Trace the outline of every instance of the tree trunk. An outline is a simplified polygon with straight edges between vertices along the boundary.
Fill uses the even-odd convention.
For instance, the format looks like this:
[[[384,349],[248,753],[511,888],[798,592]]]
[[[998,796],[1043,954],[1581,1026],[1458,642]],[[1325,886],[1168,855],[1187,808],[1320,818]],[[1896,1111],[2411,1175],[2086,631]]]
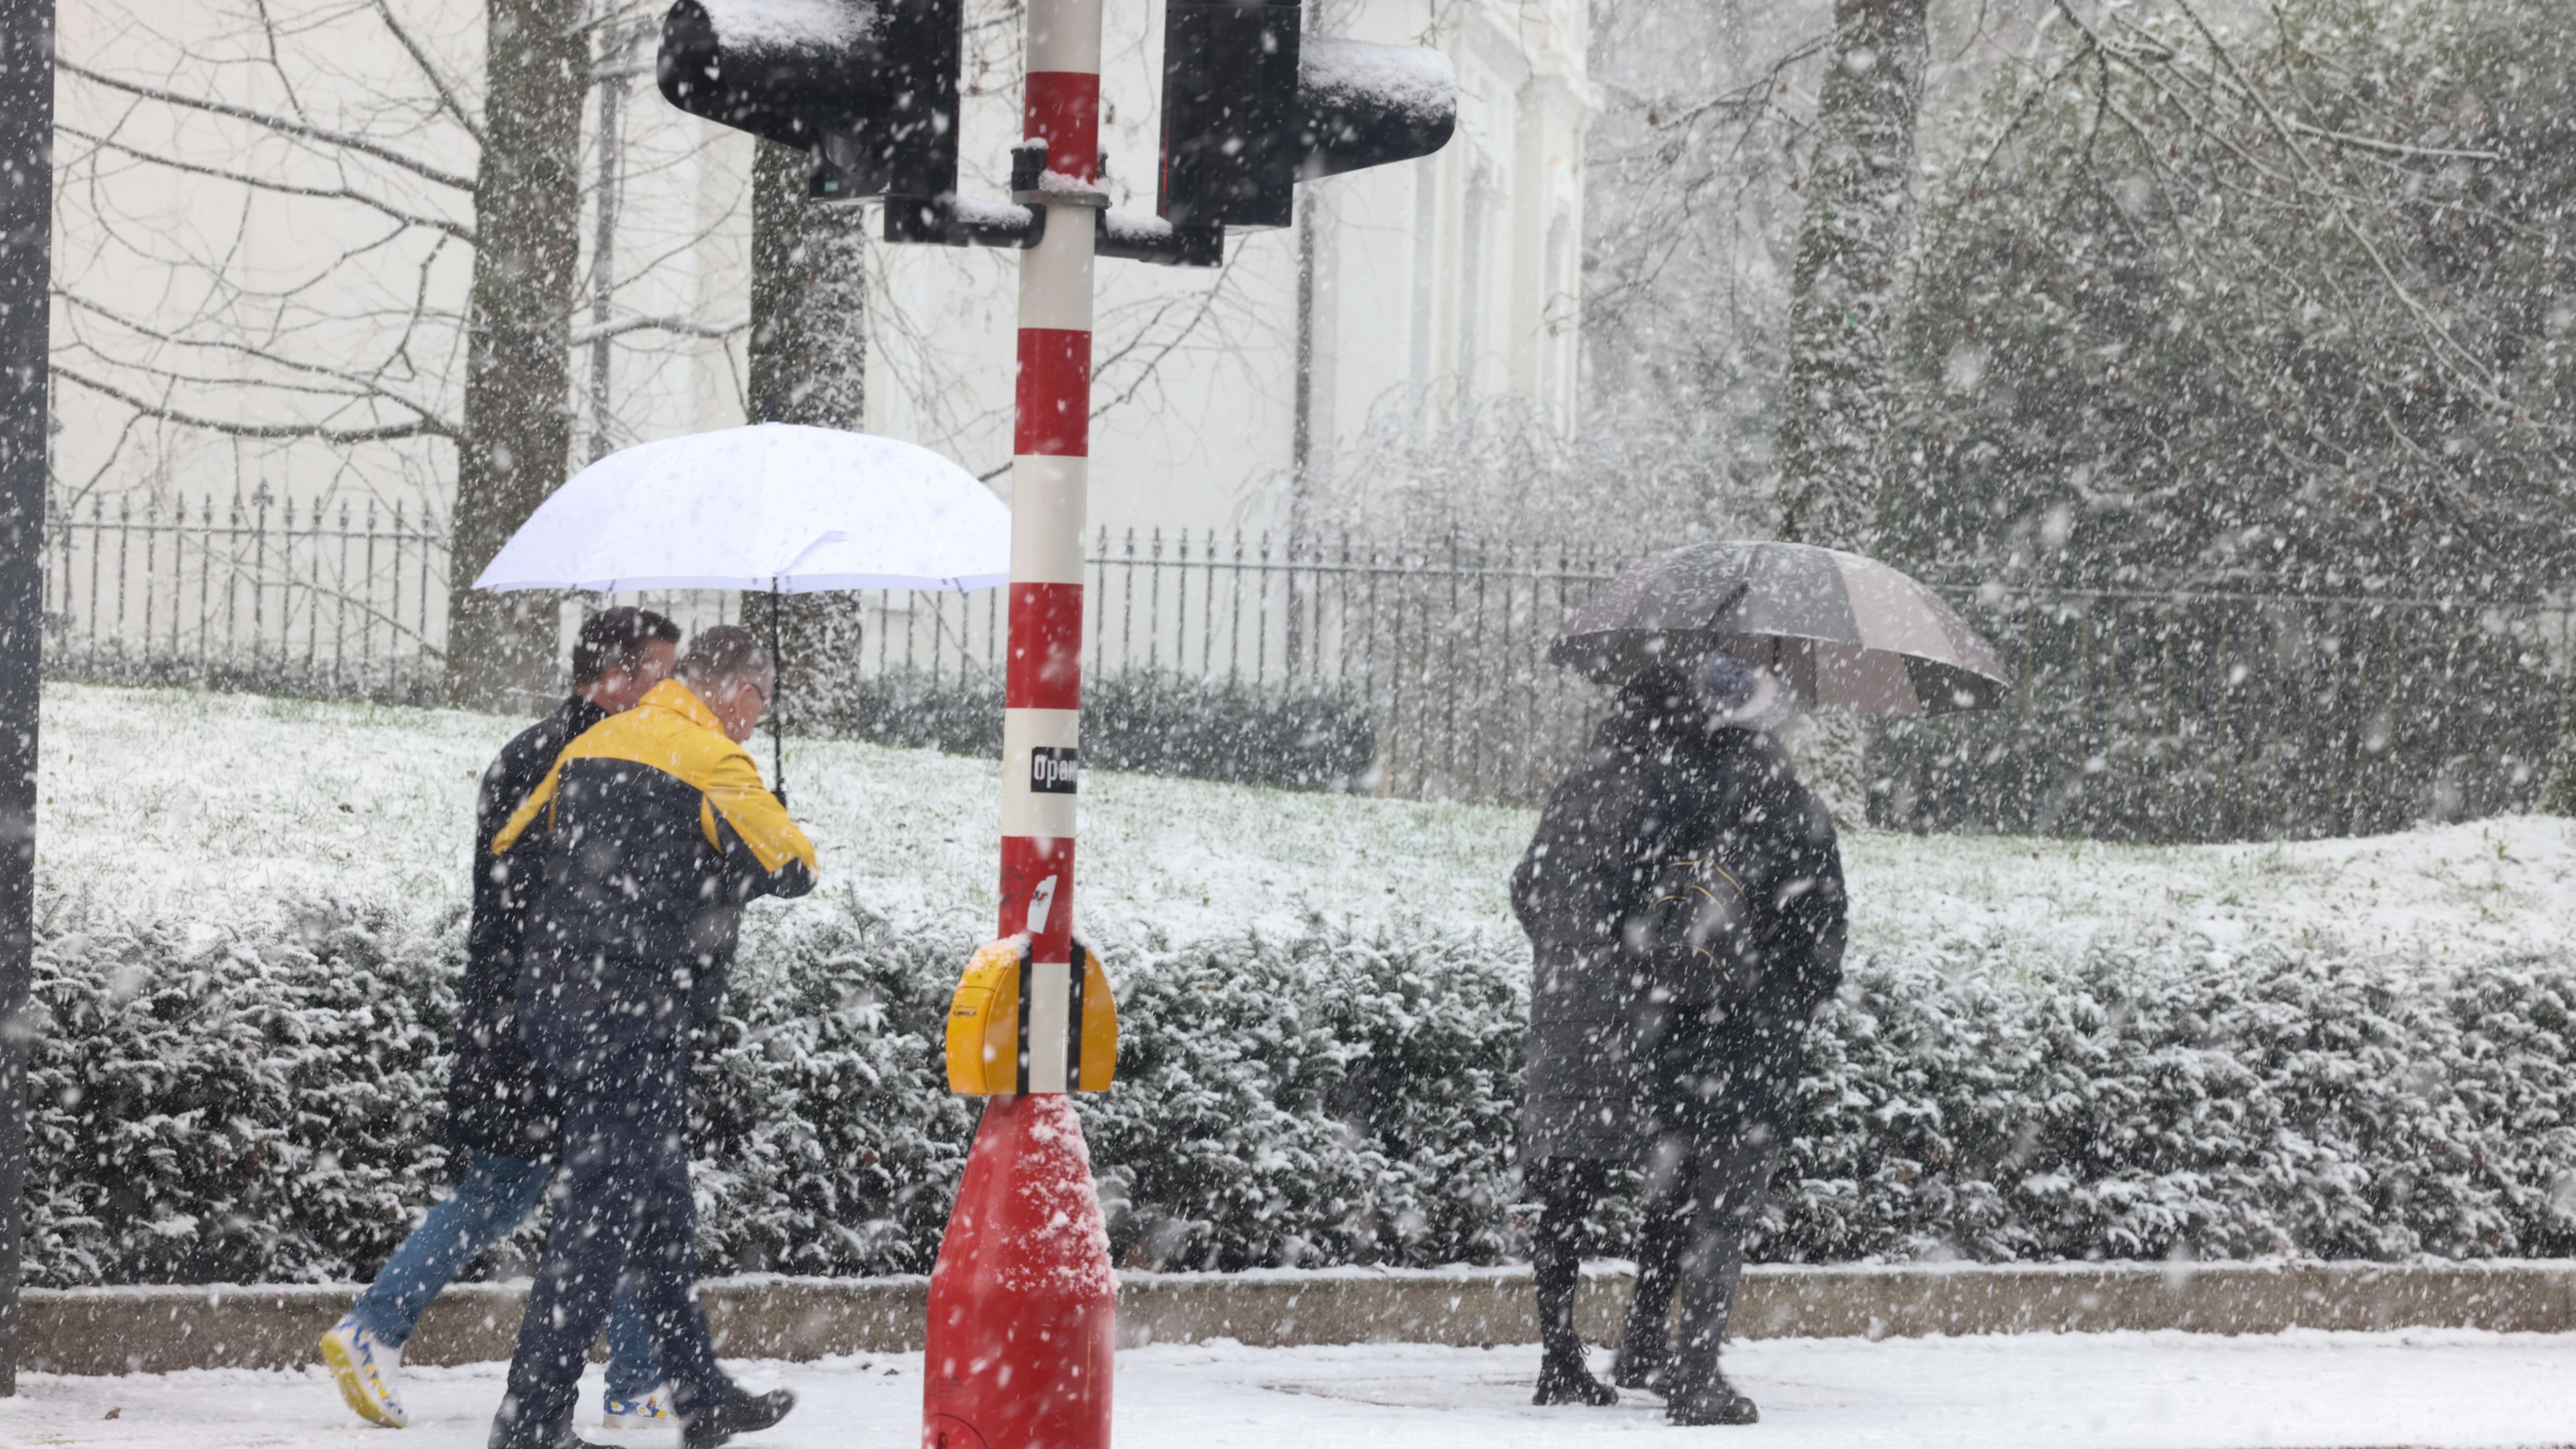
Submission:
[[[1779,440],[1779,537],[1864,552],[1872,542],[1889,412],[1887,365],[1891,296],[1909,219],[1909,189],[1927,44],[1925,0],[1837,0],[1835,48],[1821,92],[1793,285],[1787,385]]]
[[[1787,379],[1779,438],[1778,537],[1864,553],[1873,547],[1889,417],[1888,337],[1895,281],[1909,221],[1909,187],[1927,47],[1926,0],[1835,0],[1836,38],[1817,107],[1815,148],[1806,181],[1789,330]],[[1865,722],[1836,714],[1810,721],[1798,748],[1805,781],[1841,820],[1864,819],[1871,794]]]
[[[785,147],[762,142],[755,157],[749,400],[752,419],[858,431],[864,427],[866,328],[866,215],[858,207],[813,201],[807,195],[808,158]],[[855,711],[860,652],[864,641],[860,597],[852,592],[796,595],[785,602],[779,704],[782,728],[807,732],[847,725]]]
[[[551,593],[479,594],[468,586],[511,535],[565,479],[571,444],[569,330],[578,252],[578,161],[583,104],[590,82],[586,7],[566,0],[489,0],[485,146],[475,195],[478,242],[472,280],[468,362],[451,568],[446,683],[451,702],[485,708],[526,708],[555,689],[559,598]]]

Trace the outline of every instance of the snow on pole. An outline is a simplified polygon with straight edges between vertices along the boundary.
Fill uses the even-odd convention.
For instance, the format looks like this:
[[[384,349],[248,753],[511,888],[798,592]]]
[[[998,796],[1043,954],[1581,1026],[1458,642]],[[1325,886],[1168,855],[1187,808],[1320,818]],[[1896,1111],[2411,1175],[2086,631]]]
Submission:
[[[1015,193],[1014,202],[1047,208],[1043,236],[1021,256],[1012,491],[1013,519],[1005,703],[999,937],[1028,939],[1019,975],[1019,1093],[989,1098],[930,1285],[924,1396],[924,1449],[1104,1449],[1109,1441],[1115,1293],[1104,1223],[1070,1091],[1076,1084],[1070,1044],[1081,1007],[1073,932],[1082,587],[1081,534],[1086,514],[1094,254],[1101,195],[1097,189],[1101,0],[1030,0],[1023,148],[1045,150],[1037,187]]]

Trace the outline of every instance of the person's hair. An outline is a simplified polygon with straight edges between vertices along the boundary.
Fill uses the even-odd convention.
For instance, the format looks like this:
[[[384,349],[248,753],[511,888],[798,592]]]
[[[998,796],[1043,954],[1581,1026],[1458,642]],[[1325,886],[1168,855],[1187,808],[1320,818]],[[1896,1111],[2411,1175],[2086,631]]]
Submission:
[[[572,683],[577,689],[597,682],[610,666],[633,673],[642,669],[649,645],[657,641],[677,646],[682,635],[678,625],[658,612],[629,606],[619,606],[591,615],[581,626],[572,655]]]
[[[763,675],[775,676],[774,663],[752,629],[739,625],[718,625],[699,630],[674,670],[680,681],[702,695],[723,691]]]

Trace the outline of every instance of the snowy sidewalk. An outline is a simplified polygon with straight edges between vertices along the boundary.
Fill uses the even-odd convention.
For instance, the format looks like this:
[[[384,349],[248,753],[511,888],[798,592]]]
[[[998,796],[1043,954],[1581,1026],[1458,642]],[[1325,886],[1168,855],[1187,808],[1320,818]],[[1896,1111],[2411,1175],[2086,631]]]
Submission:
[[[1958,1446],[1963,1449],[2249,1449],[2253,1446],[2526,1446],[2576,1443],[2576,1336],[2428,1332],[2224,1337],[2176,1333],[1755,1341],[1730,1351],[1730,1369],[1765,1410],[1765,1423],[1749,1429],[1672,1430],[1642,1394],[1616,1410],[1534,1409],[1527,1402],[1535,1348],[1470,1349],[1403,1345],[1276,1349],[1215,1345],[1151,1347],[1120,1354],[1116,1405],[1118,1449],[1352,1449],[1386,1443],[1421,1449],[1560,1449],[1571,1439],[1682,1435],[1746,1446]],[[0,1443],[15,1449],[259,1449],[331,1443],[354,1449],[481,1449],[499,1389],[500,1365],[418,1370],[407,1377],[414,1428],[397,1439],[359,1425],[319,1374],[213,1371],[117,1378],[30,1376],[16,1401],[0,1400]],[[753,1378],[797,1387],[803,1405],[781,1429],[743,1441],[747,1449],[910,1449],[917,1443],[920,1383],[914,1355],[755,1366]],[[598,1435],[659,1449],[672,1435]]]

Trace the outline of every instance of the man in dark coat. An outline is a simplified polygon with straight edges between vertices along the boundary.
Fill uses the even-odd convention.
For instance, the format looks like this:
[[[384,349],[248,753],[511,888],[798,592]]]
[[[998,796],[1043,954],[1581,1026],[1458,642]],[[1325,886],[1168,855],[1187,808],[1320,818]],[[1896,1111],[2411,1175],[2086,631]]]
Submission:
[[[1831,812],[1799,783],[1773,731],[1792,717],[1795,703],[1769,678],[1720,653],[1704,664],[1696,694],[1709,722],[1687,775],[1702,805],[1664,862],[1630,941],[1643,966],[1631,1048],[1650,1151],[1645,1161],[1647,1241],[1617,1378],[1640,1383],[1653,1374],[1675,1280],[1682,1303],[1679,1342],[1662,1377],[1669,1418],[1684,1424],[1755,1423],[1757,1408],[1726,1381],[1718,1360],[1743,1262],[1744,1241],[1788,1139],[1809,1023],[1841,984],[1848,909]]]
[[[516,1034],[513,1002],[527,901],[542,857],[533,844],[496,859],[492,840],[518,804],[544,779],[565,747],[600,720],[631,707],[672,672],[679,638],[678,626],[656,612],[619,606],[585,620],[574,647],[572,692],[551,714],[512,738],[487,769],[478,790],[467,961],[460,987],[460,1020],[447,1096],[447,1137],[466,1165],[456,1191],[430,1211],[319,1347],[347,1402],[365,1419],[396,1428],[406,1423],[397,1381],[401,1351],[423,1311],[454,1276],[527,1219],[554,1175],[556,1113],[551,1090]],[[649,1338],[631,1303],[622,1297],[607,1331],[612,1352],[603,1420],[611,1428],[641,1428],[668,1419],[655,1391],[660,1380]]]
[[[1536,1401],[1608,1404],[1617,1396],[1586,1369],[1572,1310],[1587,1221],[1616,1178],[1643,1156],[1650,1192],[1638,1290],[1615,1377],[1632,1387],[1667,1381],[1670,1415],[1684,1422],[1731,1422],[1752,1410],[1726,1390],[1714,1357],[1741,1262],[1741,1236],[1775,1161],[1806,1019],[1839,981],[1843,893],[1830,816],[1798,785],[1770,732],[1790,718],[1795,703],[1766,677],[1718,655],[1694,672],[1652,670],[1627,684],[1583,765],[1555,789],[1514,881],[1515,909],[1534,944],[1535,969],[1522,1136],[1524,1172],[1543,1203],[1534,1252],[1544,1357]],[[1686,1287],[1683,1355],[1667,1376],[1665,1326],[1676,1285]]]
[[[492,841],[498,859],[531,836],[543,840],[544,870],[529,911],[516,995],[518,1031],[558,1094],[566,1182],[543,1259],[535,1275],[491,1443],[495,1449],[560,1449],[581,1444],[569,1425],[581,1370],[620,1279],[629,1280],[648,1324],[686,1449],[705,1449],[776,1422],[794,1403],[786,1390],[752,1396],[718,1367],[694,1293],[695,1256],[686,1108],[691,1032],[722,1000],[744,906],[759,895],[801,896],[815,885],[816,854],[743,749],[775,686],[775,669],[749,630],[722,625],[700,633],[674,673],[630,711],[600,723],[573,742]]]

